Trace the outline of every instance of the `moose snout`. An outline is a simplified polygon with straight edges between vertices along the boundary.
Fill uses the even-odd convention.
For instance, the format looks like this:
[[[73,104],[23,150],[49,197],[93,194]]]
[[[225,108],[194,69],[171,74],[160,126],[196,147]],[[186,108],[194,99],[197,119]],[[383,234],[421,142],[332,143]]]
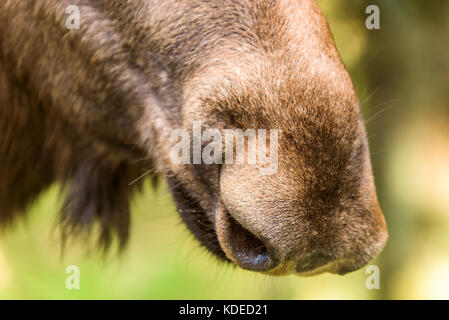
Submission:
[[[339,274],[344,274],[359,269],[375,258],[382,249],[387,239],[387,232],[382,215],[378,225],[366,226],[377,231],[362,239],[351,238],[351,229],[345,230],[340,230],[340,237],[333,237],[334,243],[317,240],[312,244],[310,235],[299,232],[295,235],[294,230],[286,228],[284,229],[273,226],[265,225],[263,229],[259,228],[263,223],[262,218],[256,226],[232,213],[225,208],[221,207],[217,209],[215,217],[216,221],[216,230],[221,247],[228,258],[243,269],[274,275],[296,274],[303,276],[309,276],[327,272]],[[322,234],[318,239],[327,239],[330,237]]]

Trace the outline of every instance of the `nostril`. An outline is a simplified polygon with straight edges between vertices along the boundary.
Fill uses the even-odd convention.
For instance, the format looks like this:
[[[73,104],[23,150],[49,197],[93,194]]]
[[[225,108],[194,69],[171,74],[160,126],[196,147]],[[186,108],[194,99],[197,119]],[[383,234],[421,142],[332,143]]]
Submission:
[[[229,243],[232,248],[234,256],[239,262],[243,266],[249,269],[257,271],[264,271],[271,268],[272,260],[265,245],[249,231],[241,226],[235,219],[229,216]]]
[[[224,250],[236,264],[245,269],[255,271],[262,272],[270,270],[276,265],[275,260],[265,244],[251,232],[245,228],[228,213],[223,211],[220,220],[219,234],[220,242]]]

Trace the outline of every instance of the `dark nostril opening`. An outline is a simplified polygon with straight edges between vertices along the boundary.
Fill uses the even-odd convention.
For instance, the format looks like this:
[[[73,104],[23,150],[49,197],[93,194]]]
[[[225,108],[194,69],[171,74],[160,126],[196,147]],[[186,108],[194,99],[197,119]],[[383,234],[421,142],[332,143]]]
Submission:
[[[248,230],[242,226],[230,215],[226,213],[228,222],[227,242],[234,258],[242,268],[250,270],[262,272],[270,270],[276,265],[274,257],[270,253],[264,243]]]

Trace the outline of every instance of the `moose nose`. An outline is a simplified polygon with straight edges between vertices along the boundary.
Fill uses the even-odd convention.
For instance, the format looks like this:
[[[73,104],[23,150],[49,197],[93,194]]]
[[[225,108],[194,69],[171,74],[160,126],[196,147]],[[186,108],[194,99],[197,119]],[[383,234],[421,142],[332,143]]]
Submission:
[[[335,258],[324,251],[316,251],[298,260],[295,258],[280,261],[279,257],[282,256],[276,249],[262,240],[244,226],[225,209],[217,213],[216,218],[216,229],[220,244],[227,257],[243,269],[277,275],[292,273],[296,273],[304,275],[310,275],[333,270],[336,265],[333,264]]]
[[[219,211],[216,215],[216,229],[219,241],[222,248],[225,252],[228,258],[243,269],[260,272],[267,272],[275,268],[278,264],[276,257],[271,249],[268,248],[263,241],[250,231],[243,226],[224,209]]]

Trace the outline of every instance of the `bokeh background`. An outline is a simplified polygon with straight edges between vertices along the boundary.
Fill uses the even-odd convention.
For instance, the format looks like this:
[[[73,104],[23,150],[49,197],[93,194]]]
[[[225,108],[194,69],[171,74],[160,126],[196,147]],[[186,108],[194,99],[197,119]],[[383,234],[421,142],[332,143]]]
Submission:
[[[135,196],[132,206],[133,217],[132,234],[127,250],[120,256],[113,253],[104,257],[97,251],[74,244],[62,256],[58,229],[53,227],[61,202],[57,184],[45,192],[29,209],[30,217],[0,237],[0,299],[11,299],[257,299],[449,299],[449,2],[440,0],[350,1],[322,0],[318,1],[327,18],[338,49],[352,77],[360,99],[367,128],[379,199],[387,220],[390,236],[387,246],[378,258],[371,263],[380,267],[380,290],[368,290],[365,285],[366,277],[365,268],[344,276],[326,274],[308,278],[290,277],[269,277],[241,270],[219,262],[199,246],[179,220],[173,202],[163,183],[156,190],[147,182],[143,194]],[[365,9],[371,3],[380,7],[380,30],[366,30],[365,25]],[[80,290],[67,290],[65,284],[67,276],[65,272],[67,265],[79,265],[81,273]]]

